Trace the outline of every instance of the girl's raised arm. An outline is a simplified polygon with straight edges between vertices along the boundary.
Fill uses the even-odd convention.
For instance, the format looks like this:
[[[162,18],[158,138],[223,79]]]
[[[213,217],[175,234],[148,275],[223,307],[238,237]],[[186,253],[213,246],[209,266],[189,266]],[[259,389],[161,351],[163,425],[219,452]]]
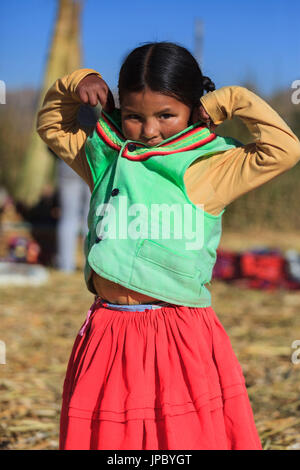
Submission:
[[[238,86],[228,86],[216,90],[205,95],[201,98],[201,103],[216,126],[227,119],[237,116],[243,120],[253,137],[253,142],[242,147],[231,150],[215,156],[211,159],[209,175],[210,182],[219,200],[226,206],[238,197],[263,184],[293,167],[300,160],[300,145],[299,140],[279,115],[261,98],[246,88]]]
[[[40,136],[56,155],[62,159],[77,173],[85,180],[92,190],[93,182],[89,167],[85,157],[84,146],[88,135],[92,129],[80,125],[77,118],[79,109],[82,104],[88,104],[95,106],[99,100],[105,107],[107,97],[111,99],[107,100],[107,105],[112,107],[110,90],[102,79],[100,74],[94,70],[90,69],[80,69],[57,80],[49,90],[46,95],[41,109],[38,114],[37,123],[37,131]]]

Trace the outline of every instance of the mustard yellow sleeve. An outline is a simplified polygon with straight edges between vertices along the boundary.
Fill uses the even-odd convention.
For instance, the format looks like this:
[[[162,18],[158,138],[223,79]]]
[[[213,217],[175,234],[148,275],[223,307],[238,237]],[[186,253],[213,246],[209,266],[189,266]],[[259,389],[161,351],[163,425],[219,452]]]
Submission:
[[[281,117],[261,98],[246,88],[238,86],[228,86],[208,93],[201,98],[201,102],[215,124],[220,124],[225,120],[237,116],[246,124],[253,138],[251,143],[236,149],[230,150],[211,158],[210,166],[207,172],[207,176],[218,200],[225,206],[240,196],[261,185],[293,167],[300,160],[300,143],[298,139]]]
[[[84,151],[84,145],[90,130],[79,125],[77,118],[77,114],[82,103],[76,93],[76,87],[83,78],[90,74],[96,74],[101,77],[99,73],[92,69],[79,69],[70,74],[58,79],[47,92],[41,109],[38,114],[37,121],[37,131],[43,140],[59,158],[63,159],[76,173],[83,178],[92,190],[93,181]]]

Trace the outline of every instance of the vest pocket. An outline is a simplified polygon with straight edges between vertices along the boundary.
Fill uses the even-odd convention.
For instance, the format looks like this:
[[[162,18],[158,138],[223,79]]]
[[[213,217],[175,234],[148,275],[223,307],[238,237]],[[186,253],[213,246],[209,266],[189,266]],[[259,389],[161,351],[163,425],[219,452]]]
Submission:
[[[182,275],[188,277],[193,278],[198,275],[199,276],[200,272],[196,265],[195,260],[182,255],[177,254],[173,251],[154,242],[146,239],[142,241],[137,250],[136,255],[137,258],[141,258],[151,263],[162,267],[168,270]]]

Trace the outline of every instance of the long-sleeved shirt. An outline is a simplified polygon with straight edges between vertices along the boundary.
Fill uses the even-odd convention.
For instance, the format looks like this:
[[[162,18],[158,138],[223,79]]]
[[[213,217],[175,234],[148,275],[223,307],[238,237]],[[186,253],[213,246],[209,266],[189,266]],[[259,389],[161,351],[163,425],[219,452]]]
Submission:
[[[258,187],[293,167],[300,159],[300,141],[278,114],[261,98],[244,87],[236,86],[227,86],[206,94],[201,99],[201,103],[215,124],[219,125],[225,120],[237,116],[245,123],[254,141],[246,145],[213,155],[209,158],[198,158],[185,172],[184,181],[189,199],[195,204],[202,204],[205,211],[211,214],[216,215],[237,198],[253,189]],[[46,144],[76,172],[89,186],[92,193],[93,181],[84,148],[90,129],[79,124],[77,116],[81,103],[75,88],[86,75],[93,74],[101,75],[93,69],[80,69],[62,78],[58,79],[46,94],[42,108],[38,113],[37,131]],[[135,304],[158,300],[131,290],[93,273],[93,284],[98,295],[109,302],[117,304]]]

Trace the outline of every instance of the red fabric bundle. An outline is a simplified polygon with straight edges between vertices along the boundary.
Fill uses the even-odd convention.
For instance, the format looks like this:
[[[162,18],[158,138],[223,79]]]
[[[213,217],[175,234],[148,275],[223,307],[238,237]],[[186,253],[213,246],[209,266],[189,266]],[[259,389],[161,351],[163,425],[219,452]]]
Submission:
[[[277,284],[282,283],[285,279],[285,260],[279,252],[270,250],[271,251],[267,251],[262,252],[258,252],[254,251],[244,253],[241,257],[240,263],[242,276],[252,278],[259,279]]]

